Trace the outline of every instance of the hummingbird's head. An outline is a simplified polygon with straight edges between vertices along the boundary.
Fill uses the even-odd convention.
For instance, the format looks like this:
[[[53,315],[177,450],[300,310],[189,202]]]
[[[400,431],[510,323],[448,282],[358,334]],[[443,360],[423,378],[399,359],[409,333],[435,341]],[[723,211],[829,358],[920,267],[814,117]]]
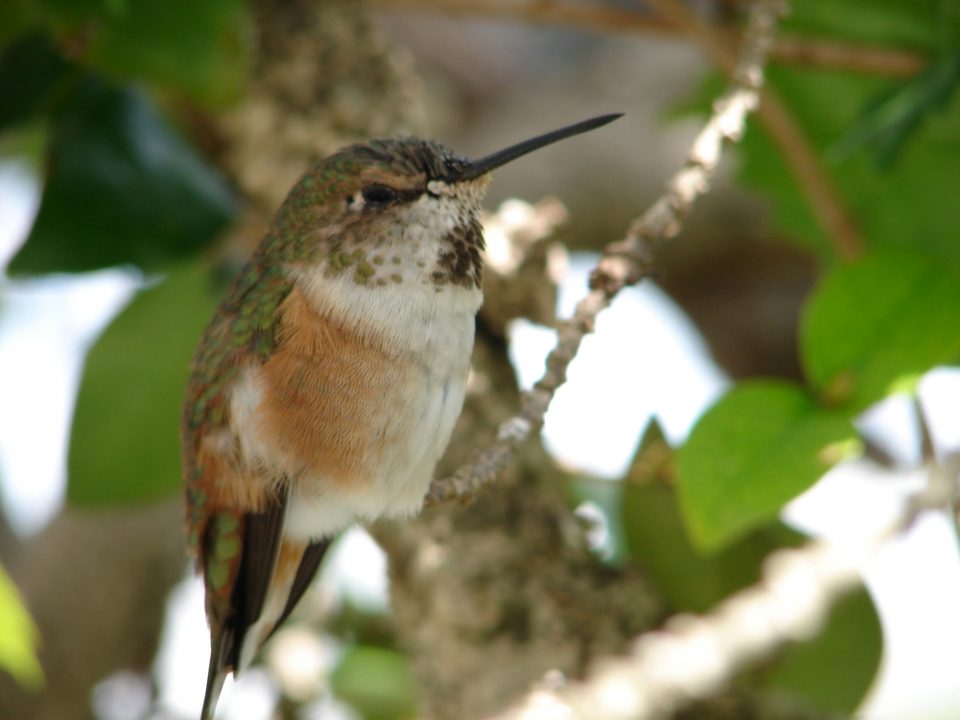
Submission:
[[[435,216],[449,217],[453,224],[467,223],[477,215],[489,181],[489,175],[485,173],[465,177],[473,162],[435,141],[416,138],[374,140],[348,147],[321,162],[316,169],[327,183],[333,180],[340,211],[347,221],[356,220],[367,226],[411,225],[415,227],[430,223]]]
[[[331,246],[348,253],[399,247],[433,253],[437,260],[428,269],[429,277],[438,287],[448,283],[479,288],[483,238],[479,219],[480,203],[486,191],[492,170],[514,159],[559,140],[607,124],[620,115],[606,115],[544,134],[475,160],[462,157],[435,141],[412,138],[376,140],[347,147],[319,162],[295,187],[280,213],[281,235],[293,240],[286,251],[296,257],[330,257]]]

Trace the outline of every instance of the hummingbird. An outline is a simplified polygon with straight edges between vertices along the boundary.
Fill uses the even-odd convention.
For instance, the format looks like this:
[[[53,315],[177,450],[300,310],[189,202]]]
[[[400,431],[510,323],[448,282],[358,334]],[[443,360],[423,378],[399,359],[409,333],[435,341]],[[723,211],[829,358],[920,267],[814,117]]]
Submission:
[[[435,141],[413,138],[375,140],[346,147],[314,165],[293,187],[253,255],[235,279],[204,332],[191,366],[182,417],[182,444],[188,547],[203,578],[211,651],[201,720],[211,719],[226,676],[243,670],[302,598],[334,537],[349,526],[383,517],[404,518],[418,512],[463,404],[481,292],[483,236],[478,213],[492,170],[534,150],[609,123],[621,115],[612,113],[581,122],[521,142],[474,161],[460,156]]]

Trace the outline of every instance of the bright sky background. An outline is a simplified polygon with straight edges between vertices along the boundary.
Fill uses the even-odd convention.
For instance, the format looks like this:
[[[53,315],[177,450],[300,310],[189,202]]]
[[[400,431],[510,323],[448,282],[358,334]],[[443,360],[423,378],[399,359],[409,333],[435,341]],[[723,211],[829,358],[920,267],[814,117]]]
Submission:
[[[12,526],[24,535],[38,530],[56,512],[64,496],[66,439],[84,351],[131,294],[138,278],[124,271],[106,271],[78,277],[58,277],[3,285],[0,295],[0,492]],[[645,422],[655,413],[672,441],[682,440],[698,415],[724,388],[727,381],[706,355],[702,341],[677,307],[650,282],[624,293],[600,319],[596,335],[588,337],[548,415],[544,432],[548,447],[564,462],[600,476],[616,477],[625,469]],[[955,540],[944,517],[927,517],[903,538],[890,544],[863,570],[881,613],[888,650],[878,682],[860,716],[872,720],[924,718],[960,717],[956,670],[960,663],[960,563]],[[862,462],[840,466],[787,511],[791,523],[841,541],[885,522],[905,493],[923,481],[915,471],[878,483]],[[177,715],[194,716],[202,696],[207,652],[200,583],[189,579],[176,588],[170,600],[170,625],[157,663],[163,706]],[[363,602],[384,604],[387,590],[384,561],[377,547],[359,530],[342,543],[324,569],[322,582],[334,593],[348,592]],[[22,167],[0,164],[0,265],[10,256],[29,225],[38,197],[36,186]],[[929,374],[921,385],[921,396],[931,419],[940,450],[960,448],[960,372],[944,370]],[[273,689],[265,674],[251,673],[223,694],[222,718],[254,720],[269,717]],[[905,399],[892,399],[863,419],[868,427],[892,441],[904,463],[916,462],[909,449],[916,434]],[[514,324],[512,354],[524,386],[539,377],[554,333],[525,323]],[[121,676],[98,689],[97,707],[143,709],[147,693],[138,679]],[[321,672],[335,660],[338,648],[292,635],[278,637],[307,670]],[[568,315],[584,288],[590,259],[575,256],[560,296],[561,314]],[[308,716],[337,720],[351,715],[327,699],[312,709]],[[113,714],[106,720],[126,720],[134,714]]]

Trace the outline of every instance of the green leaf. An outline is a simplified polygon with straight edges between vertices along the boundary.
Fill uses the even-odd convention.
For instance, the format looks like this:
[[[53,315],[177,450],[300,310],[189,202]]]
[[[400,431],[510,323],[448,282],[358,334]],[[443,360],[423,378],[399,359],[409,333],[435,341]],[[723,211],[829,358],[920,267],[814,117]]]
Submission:
[[[332,674],[331,680],[334,693],[358,709],[367,720],[400,720],[415,717],[415,699],[413,693],[413,684],[407,659],[404,655],[393,650],[369,646],[354,646],[347,651]]]
[[[6,43],[27,31],[36,28],[38,16],[35,6],[27,0],[4,0],[0,5],[0,43]]]
[[[833,606],[825,626],[817,636],[805,642],[790,646],[765,677],[765,685],[796,693],[822,709],[849,714],[856,709],[872,685],[880,664],[883,645],[882,629],[876,609],[868,593],[861,589],[840,600]]]
[[[906,386],[909,382],[936,365],[957,359],[960,348],[960,274],[952,268],[914,254],[898,253],[875,253],[854,264],[837,268],[825,277],[813,293],[805,309],[801,326],[801,355],[809,382],[826,402],[856,412]]]
[[[0,668],[10,673],[21,686],[30,690],[40,689],[44,681],[43,672],[37,657],[38,631],[22,601],[16,587],[0,564]]]
[[[830,0],[826,2],[822,0],[816,2],[800,2],[794,4],[784,22],[784,30],[791,33],[807,34],[822,38],[826,37],[885,47],[897,47],[936,48],[938,39],[941,0]]]
[[[842,159],[861,149],[872,147],[879,165],[885,169],[893,164],[908,141],[916,132],[926,118],[948,106],[960,83],[960,50],[946,54],[923,71],[899,85],[883,91],[878,97],[871,100],[868,108],[841,139],[828,152],[828,156],[837,159]]]
[[[109,0],[5,0],[0,5],[4,13],[16,18],[22,18],[24,25],[56,29],[64,31],[79,29],[82,23],[94,20],[103,12],[108,9]],[[7,19],[1,15],[0,19]]]
[[[834,464],[858,449],[854,427],[846,416],[821,409],[803,390],[790,384],[772,381],[752,381],[735,386],[704,414],[677,455],[677,485],[684,518],[694,542],[703,550],[716,550],[740,537],[750,529],[774,520],[785,503],[807,489]]]
[[[221,106],[237,98],[242,90],[247,73],[250,30],[247,3],[242,0],[205,0],[199,3],[188,0],[127,0],[111,3],[111,11],[98,13],[98,32],[93,38],[89,58],[96,66],[121,78],[142,79],[163,89],[184,92],[197,102],[208,107]]]
[[[166,497],[179,490],[181,483],[179,439],[180,412],[191,359],[202,331],[215,309],[207,270],[200,263],[176,269],[162,282],[139,293],[132,303],[116,318],[88,355],[75,410],[68,461],[68,502],[80,505],[95,505],[142,501]]]
[[[787,24],[795,34],[937,50],[928,69],[908,82],[849,72],[779,66],[770,68],[767,80],[795,116],[803,135],[809,139],[815,158],[834,182],[836,203],[849,214],[870,250],[893,249],[923,254],[960,266],[960,249],[956,228],[960,226],[960,204],[953,201],[960,147],[960,94],[955,91],[958,72],[956,48],[944,44],[945,4],[934,0],[905,3],[900,0],[833,0],[827,3],[798,3]],[[749,132],[741,144],[741,179],[771,199],[776,223],[783,232],[829,259],[837,253],[811,210],[808,202],[778,149],[763,132]],[[884,168],[876,164],[875,157],[894,158],[896,162]],[[839,147],[857,151],[846,156],[835,151]]]
[[[631,558],[638,562],[667,601],[672,612],[705,612],[724,598],[759,579],[764,558],[777,548],[798,544],[802,536],[777,522],[752,530],[720,551],[708,555],[693,544],[683,522],[674,489],[663,485],[629,483],[623,483],[621,504],[622,524]]]
[[[35,119],[54,107],[57,101],[62,98],[79,79],[79,72],[61,57],[55,49],[49,36],[39,33],[32,33],[21,37],[0,51],[0,96],[4,99],[0,106],[0,130],[5,130],[13,126]]]
[[[901,129],[909,131],[909,142],[902,146],[893,165],[881,168],[874,159],[882,149],[875,139],[863,145],[861,151],[842,159],[827,152],[856,129],[881,96],[892,93],[901,83],[882,78],[838,72],[801,70],[779,66],[768,69],[768,83],[778,92],[797,119],[801,130],[810,141],[819,164],[826,170],[836,188],[836,202],[849,213],[869,248],[891,247],[926,253],[960,265],[960,249],[955,228],[960,227],[960,203],[955,203],[952,192],[958,178],[957,159],[960,155],[960,93],[953,92],[946,107],[938,105],[936,92],[928,92],[929,103]],[[764,132],[748,132],[739,146],[741,180],[772,201],[776,226],[789,238],[829,259],[837,254],[812,212],[804,193],[784,161],[781,152]],[[896,138],[896,134],[883,136],[885,143]],[[947,102],[947,93],[938,98]]]
[[[147,270],[163,268],[170,260],[189,255],[211,241],[232,215],[235,205],[225,185],[168,126],[142,92],[107,87],[90,78],[61,115],[57,117],[52,132],[48,174],[37,218],[26,243],[11,263],[10,272],[39,273],[61,271],[77,272],[131,262]]]
[[[627,482],[622,487],[622,521],[631,558],[638,563],[668,603],[670,612],[707,612],[728,596],[760,580],[764,560],[776,549],[800,545],[804,537],[777,521],[754,529],[718,552],[707,555],[697,549],[684,528],[674,489],[664,484]],[[882,646],[882,634],[876,611],[868,594],[861,590],[843,599],[832,608],[825,626],[813,639],[787,646],[774,663],[760,672],[759,684],[799,695],[803,701],[825,710],[849,714],[857,707],[871,685],[880,661]]]
[[[70,47],[80,63],[115,78],[144,82],[167,93],[190,96],[193,103],[208,107],[219,107],[237,98],[243,89],[248,71],[252,36],[248,4],[243,0],[102,0],[3,0],[0,4],[0,41],[30,30],[52,33],[59,45]]]

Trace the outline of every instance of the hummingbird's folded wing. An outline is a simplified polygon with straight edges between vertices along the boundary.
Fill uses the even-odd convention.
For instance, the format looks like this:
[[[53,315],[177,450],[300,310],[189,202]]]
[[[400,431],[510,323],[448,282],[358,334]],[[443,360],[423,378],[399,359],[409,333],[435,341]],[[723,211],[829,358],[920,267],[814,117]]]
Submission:
[[[235,656],[231,664],[237,669],[246,630],[260,617],[275,568],[281,539],[287,498],[286,486],[280,486],[280,495],[266,508],[260,512],[246,514],[244,520],[243,551],[240,565],[232,595],[233,618],[236,625],[235,634]]]
[[[203,539],[201,552],[207,595],[207,605],[211,636],[211,654],[205,696],[201,718],[211,717],[226,673],[238,670],[248,631],[260,617],[272,580],[279,550],[288,493],[282,489],[280,493],[263,511],[246,513],[240,519],[230,514],[212,517],[207,525],[208,531]],[[239,553],[232,550],[239,538]]]
[[[276,309],[293,287],[278,271],[262,272],[251,262],[221,304],[221,311],[208,327],[194,362],[187,390],[182,425],[188,535],[188,546],[196,557],[205,582],[207,614],[211,632],[211,657],[202,719],[211,718],[225,675],[240,668],[241,653],[249,657],[257,648],[243,652],[249,629],[260,616],[270,589],[282,536],[288,489],[287,482],[256,482],[259,470],[243,464],[231,423],[230,396],[242,368],[260,365],[275,346]]]

